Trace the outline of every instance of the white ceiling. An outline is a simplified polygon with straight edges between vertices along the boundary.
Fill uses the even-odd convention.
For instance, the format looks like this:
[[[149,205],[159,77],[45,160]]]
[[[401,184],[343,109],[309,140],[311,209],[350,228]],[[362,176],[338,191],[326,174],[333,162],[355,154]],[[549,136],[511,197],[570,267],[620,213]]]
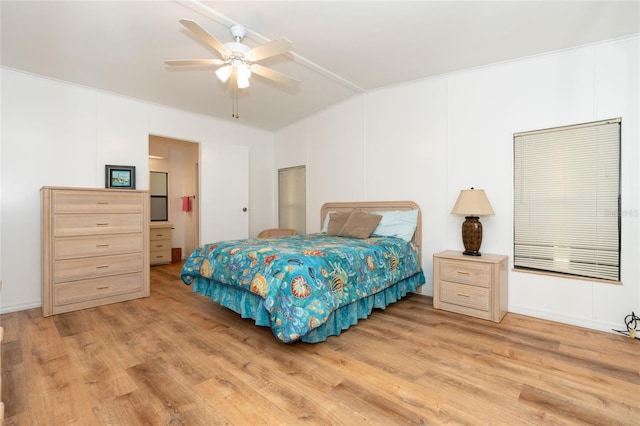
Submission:
[[[1,1],[1,65],[5,67],[45,76],[269,130],[276,130],[357,93],[455,71],[640,33],[640,1],[493,1],[227,1],[158,0],[154,1]],[[256,76],[251,78],[251,87],[239,95],[239,120],[232,118],[232,98],[227,86],[216,79],[211,67],[168,68],[163,61],[170,59],[218,58],[215,52],[178,22],[182,17],[194,20],[223,42],[232,41],[228,28],[235,22],[246,26],[250,32],[243,42],[251,47],[284,36],[294,43],[294,54],[282,55],[259,62],[302,81],[299,90],[289,90]]]

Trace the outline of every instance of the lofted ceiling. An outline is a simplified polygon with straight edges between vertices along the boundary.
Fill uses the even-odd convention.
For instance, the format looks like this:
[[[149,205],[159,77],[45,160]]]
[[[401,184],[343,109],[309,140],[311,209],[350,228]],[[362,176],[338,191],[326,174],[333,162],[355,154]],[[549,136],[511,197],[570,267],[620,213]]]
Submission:
[[[640,1],[255,1],[195,1],[189,0],[121,1],[1,1],[1,63],[3,67],[27,72],[273,131],[353,95],[383,87],[489,64],[636,34],[640,32]],[[259,76],[252,76],[250,87],[239,94],[239,119],[232,118],[232,94],[227,85],[217,80],[212,68],[203,66],[174,68],[164,65],[166,59],[219,58],[213,50],[179,23],[182,18],[193,19],[222,42],[231,41],[230,26],[237,23],[247,27],[248,33],[243,42],[251,47],[285,36],[294,43],[293,53],[266,59],[260,63],[301,81],[298,89],[287,89]]]

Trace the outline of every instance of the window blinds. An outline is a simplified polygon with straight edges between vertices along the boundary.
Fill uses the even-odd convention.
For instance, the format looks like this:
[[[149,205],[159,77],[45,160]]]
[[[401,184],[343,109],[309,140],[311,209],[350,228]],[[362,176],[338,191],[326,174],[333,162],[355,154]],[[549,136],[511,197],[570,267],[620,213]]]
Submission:
[[[566,127],[514,134],[514,267],[546,271],[601,279],[620,281],[620,119],[616,119]]]

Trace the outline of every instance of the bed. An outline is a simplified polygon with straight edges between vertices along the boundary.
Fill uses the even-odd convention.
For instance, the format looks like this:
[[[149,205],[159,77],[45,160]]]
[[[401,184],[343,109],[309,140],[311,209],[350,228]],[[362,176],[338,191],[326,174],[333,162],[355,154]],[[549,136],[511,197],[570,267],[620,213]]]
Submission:
[[[323,204],[321,211],[322,232],[292,236],[215,242],[196,249],[189,257],[182,268],[181,277],[185,285],[193,285],[193,290],[238,313],[244,318],[252,318],[257,325],[270,327],[276,339],[284,343],[296,342],[317,343],[342,332],[371,314],[374,308],[382,309],[399,300],[426,282],[421,267],[421,213],[417,204],[409,201],[389,202],[344,202]]]

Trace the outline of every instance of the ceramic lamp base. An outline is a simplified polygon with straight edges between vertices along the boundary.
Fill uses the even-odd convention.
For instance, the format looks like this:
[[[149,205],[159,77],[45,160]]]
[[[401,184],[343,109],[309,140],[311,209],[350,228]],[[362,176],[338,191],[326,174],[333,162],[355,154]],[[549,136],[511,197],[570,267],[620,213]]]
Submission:
[[[462,254],[472,256],[482,256],[479,251],[482,240],[482,225],[479,220],[479,216],[466,216],[462,226],[462,237],[465,250]]]

